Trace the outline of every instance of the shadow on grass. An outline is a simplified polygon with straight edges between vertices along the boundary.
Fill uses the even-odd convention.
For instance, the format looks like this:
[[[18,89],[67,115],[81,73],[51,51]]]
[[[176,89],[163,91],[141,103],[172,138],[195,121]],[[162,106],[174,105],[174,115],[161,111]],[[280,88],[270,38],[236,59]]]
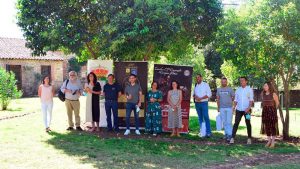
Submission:
[[[81,160],[82,163],[87,163],[92,164],[97,168],[179,168],[193,168],[209,164],[214,163],[223,158],[221,154],[216,151],[216,148],[205,146],[199,146],[191,144],[181,144],[157,141],[138,139],[111,138],[107,139],[102,139],[95,135],[83,132],[71,132],[63,134],[55,132],[51,132],[52,138],[47,141],[47,143],[53,145],[55,149],[63,150],[64,153],[70,156],[77,157]]]
[[[109,138],[103,139],[96,135],[84,132],[75,132],[63,133],[51,132],[52,138],[46,141],[56,149],[61,150],[67,155],[78,159],[81,163],[90,164],[97,168],[197,168],[213,164],[218,164],[223,163],[227,160],[233,160],[236,158],[247,156],[254,156],[263,153],[285,153],[300,152],[298,146],[285,144],[279,144],[277,148],[272,150],[265,148],[263,144],[254,144],[250,146],[241,144],[231,145],[223,145],[219,144],[213,145],[199,145],[184,143],[168,142],[140,139],[118,138]]]

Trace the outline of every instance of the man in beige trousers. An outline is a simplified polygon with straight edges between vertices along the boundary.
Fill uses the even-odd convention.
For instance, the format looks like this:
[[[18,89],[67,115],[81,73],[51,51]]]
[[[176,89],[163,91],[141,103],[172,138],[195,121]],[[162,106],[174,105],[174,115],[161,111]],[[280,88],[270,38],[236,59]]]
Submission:
[[[77,73],[74,71],[70,71],[69,74],[69,81],[67,80],[65,81],[61,87],[61,90],[64,94],[65,92],[65,104],[67,111],[69,127],[68,126],[67,130],[74,130],[73,115],[73,110],[74,112],[75,118],[75,122],[76,130],[82,131],[82,129],[80,126],[80,105],[79,98],[82,94],[83,89],[82,86],[81,82],[77,79]]]

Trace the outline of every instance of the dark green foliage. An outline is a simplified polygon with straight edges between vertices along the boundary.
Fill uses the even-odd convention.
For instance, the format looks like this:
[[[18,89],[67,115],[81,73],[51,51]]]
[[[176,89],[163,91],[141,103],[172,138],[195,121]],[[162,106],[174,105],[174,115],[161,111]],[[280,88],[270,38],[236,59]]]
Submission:
[[[100,0],[65,1],[59,0],[18,0],[17,6],[18,10],[18,23],[24,32],[28,47],[32,49],[34,55],[38,55],[45,54],[46,51],[63,49],[76,54],[80,60],[86,60],[89,58],[101,58],[119,60],[155,60],[159,59],[159,55],[164,54],[170,59],[184,56],[190,45],[206,44],[212,40],[213,35],[217,28],[219,19],[222,17],[221,4],[219,0],[205,0],[201,1],[193,0],[186,0],[182,1],[178,0],[128,0],[122,1]]]

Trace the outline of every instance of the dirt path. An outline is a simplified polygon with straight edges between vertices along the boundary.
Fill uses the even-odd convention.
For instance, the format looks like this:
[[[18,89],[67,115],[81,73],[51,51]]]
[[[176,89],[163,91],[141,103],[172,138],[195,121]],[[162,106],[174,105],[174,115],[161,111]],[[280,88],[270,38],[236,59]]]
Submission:
[[[261,154],[256,156],[251,157],[247,157],[240,159],[237,160],[237,159],[227,161],[227,162],[220,164],[221,163],[211,165],[204,168],[211,169],[227,169],[247,167],[253,167],[259,165],[278,164],[282,164],[290,162],[294,162],[300,163],[300,153],[279,154],[274,154],[266,153],[265,154]]]
[[[18,115],[8,116],[0,117],[0,121],[4,120],[8,120],[20,117],[22,117],[36,113],[37,112],[33,112],[29,113],[23,113]]]

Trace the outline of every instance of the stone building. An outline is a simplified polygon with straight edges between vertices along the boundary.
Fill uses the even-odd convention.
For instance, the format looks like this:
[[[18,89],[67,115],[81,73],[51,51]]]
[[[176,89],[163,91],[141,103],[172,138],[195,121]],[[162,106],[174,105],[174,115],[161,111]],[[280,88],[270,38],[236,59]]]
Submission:
[[[26,40],[23,39],[7,38],[0,38],[0,66],[8,71],[14,72],[16,76],[18,88],[23,91],[23,97],[36,96],[38,87],[40,85],[42,77],[46,75],[50,75],[52,83],[56,89],[61,85],[66,76],[67,70],[67,57],[61,52],[49,52],[44,56],[32,56],[31,50],[25,47]]]

